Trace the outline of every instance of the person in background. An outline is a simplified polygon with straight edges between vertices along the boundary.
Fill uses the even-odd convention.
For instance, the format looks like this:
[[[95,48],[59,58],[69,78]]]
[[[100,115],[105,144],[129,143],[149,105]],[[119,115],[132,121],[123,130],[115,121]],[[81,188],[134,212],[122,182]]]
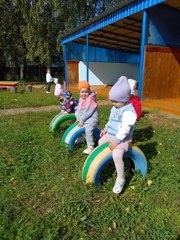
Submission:
[[[64,100],[64,89],[63,89],[61,84],[59,82],[58,84],[58,79],[56,78],[54,78],[55,88],[54,92],[54,96],[60,99],[61,99],[62,95],[63,97]]]
[[[130,100],[129,100],[132,104],[136,112],[137,116],[137,121],[139,121],[142,115],[142,108],[140,99],[137,95],[136,97],[137,85],[137,81],[133,79],[128,79],[129,85],[130,85],[131,93]]]
[[[47,89],[46,93],[50,93],[51,83],[54,82],[54,78],[51,76],[51,72],[50,68],[47,69],[46,78],[46,82],[48,86],[47,85]]]
[[[78,100],[77,100],[72,97],[72,93],[69,90],[65,90],[63,96],[62,98],[61,96],[60,103],[60,108],[63,115],[65,115],[71,113],[75,113],[76,110],[78,105]]]
[[[79,128],[80,127],[84,126],[85,128],[85,132],[87,147],[82,153],[89,154],[94,150],[94,145],[95,145],[93,133],[94,129],[97,127],[98,123],[98,106],[96,102],[96,94],[94,91],[91,95],[90,88],[90,84],[86,81],[80,81],[78,87],[80,94],[79,104],[75,113],[77,120]]]
[[[58,98],[59,99],[60,109],[61,112],[61,109],[64,103],[64,91],[65,93],[64,89],[63,89],[61,84],[59,82],[58,84],[58,79],[56,78],[55,77],[54,82],[56,85],[55,84],[54,96]]]
[[[118,194],[122,192],[125,182],[124,166],[123,155],[128,149],[132,147],[132,137],[137,117],[135,110],[133,106],[129,101],[131,92],[127,77],[121,76],[111,89],[109,93],[109,98],[113,106],[110,113],[109,119],[103,130],[101,131],[100,136],[99,145],[109,141],[109,147],[112,151],[112,155],[115,167],[117,173],[117,177],[113,189],[113,193]]]

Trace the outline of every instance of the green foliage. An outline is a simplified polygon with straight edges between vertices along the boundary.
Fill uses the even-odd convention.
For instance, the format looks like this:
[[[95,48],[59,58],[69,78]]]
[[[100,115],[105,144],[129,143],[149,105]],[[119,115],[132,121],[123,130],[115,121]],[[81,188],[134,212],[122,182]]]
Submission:
[[[34,1],[0,0],[0,42],[1,66],[9,65],[12,66],[19,66],[23,64],[25,67],[27,63],[30,63],[49,66],[53,64],[60,66],[62,59],[62,49],[60,43],[62,35],[69,30],[74,28],[104,11],[107,3],[102,5],[100,0],[90,0],[86,1],[76,0],[52,0],[48,1],[38,0]]]
[[[2,66],[9,65],[14,66],[18,66],[25,61],[26,48],[21,32],[21,27],[25,25],[25,20],[21,14],[21,13],[18,8],[19,8],[19,4],[16,4],[15,1],[7,0],[3,0],[1,1],[0,2],[0,50],[1,60],[0,65]]]
[[[1,201],[0,228],[0,239],[105,239],[153,239],[172,240],[178,239],[179,214],[178,210],[179,198],[178,184],[179,176],[179,119],[169,119],[163,114],[153,112],[146,112],[138,124],[134,136],[134,143],[142,149],[148,160],[148,176],[144,178],[137,172],[126,170],[126,184],[124,192],[119,196],[112,195],[112,189],[115,179],[114,171],[101,186],[94,187],[83,185],[81,178],[82,169],[86,156],[82,153],[83,146],[68,152],[67,148],[60,143],[61,135],[52,136],[49,130],[49,124],[56,112],[44,113],[28,113],[15,116],[0,116],[0,180],[1,186],[0,197]],[[110,107],[100,107],[100,118],[101,128],[106,123],[109,113]]]

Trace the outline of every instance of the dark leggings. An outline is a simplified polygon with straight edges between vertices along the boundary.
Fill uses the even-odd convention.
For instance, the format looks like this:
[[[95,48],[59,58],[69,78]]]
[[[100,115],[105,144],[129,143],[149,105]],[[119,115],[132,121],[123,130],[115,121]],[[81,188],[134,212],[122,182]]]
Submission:
[[[47,91],[50,91],[51,83],[51,82],[46,83],[48,84]]]

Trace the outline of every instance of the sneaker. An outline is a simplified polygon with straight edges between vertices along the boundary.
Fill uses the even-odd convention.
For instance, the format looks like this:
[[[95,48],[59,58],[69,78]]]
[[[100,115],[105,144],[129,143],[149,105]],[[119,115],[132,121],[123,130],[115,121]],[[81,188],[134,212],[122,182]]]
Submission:
[[[83,153],[88,154],[88,155],[92,153],[91,152],[95,149],[94,148],[93,146],[88,146],[88,148],[83,151]]]
[[[51,93],[48,91],[46,91],[46,93]]]
[[[114,185],[113,189],[113,193],[118,194],[122,192],[125,182],[125,179],[121,178],[123,179],[116,179],[115,185]]]

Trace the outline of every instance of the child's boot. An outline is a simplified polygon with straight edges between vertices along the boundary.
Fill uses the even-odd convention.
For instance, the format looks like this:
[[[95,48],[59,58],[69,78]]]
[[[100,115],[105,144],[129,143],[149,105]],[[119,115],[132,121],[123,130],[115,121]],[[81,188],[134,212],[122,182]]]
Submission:
[[[125,182],[125,179],[124,178],[120,178],[118,179],[117,177],[115,184],[113,188],[113,193],[118,194],[122,192]]]
[[[83,153],[88,154],[88,155],[92,153],[91,152],[94,150],[94,146],[90,146],[88,145],[87,149],[84,150]]]

